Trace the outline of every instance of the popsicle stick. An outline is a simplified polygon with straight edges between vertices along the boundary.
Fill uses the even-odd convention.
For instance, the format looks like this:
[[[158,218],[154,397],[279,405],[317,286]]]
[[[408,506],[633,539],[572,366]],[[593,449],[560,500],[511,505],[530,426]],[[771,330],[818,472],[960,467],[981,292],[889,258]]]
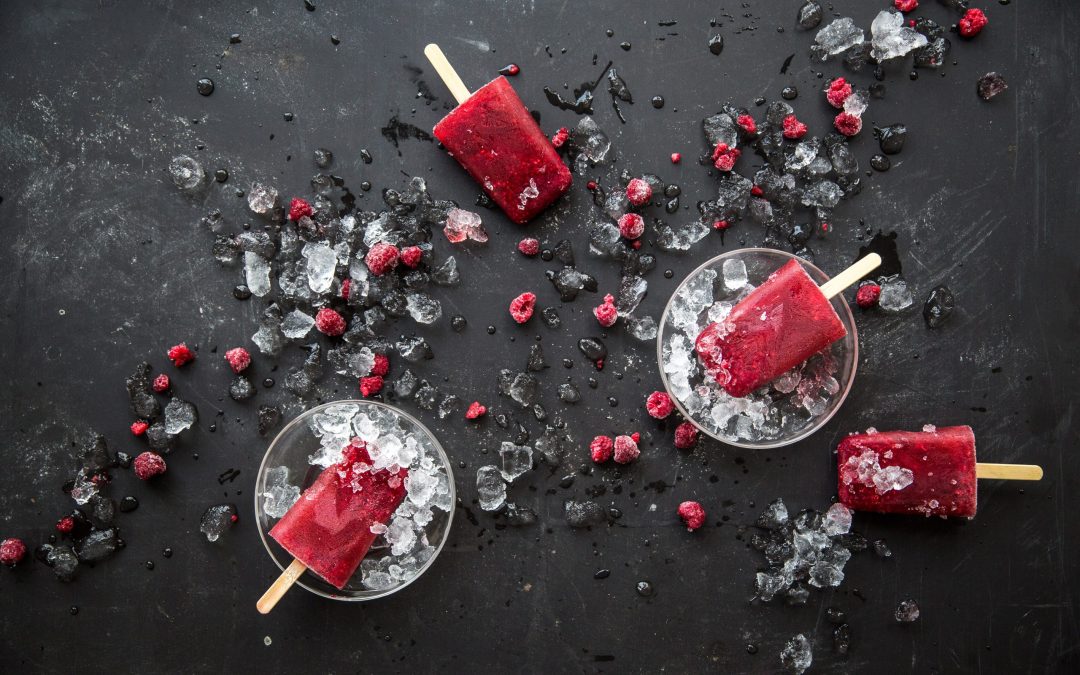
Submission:
[[[256,607],[261,614],[268,614],[297,580],[307,569],[306,565],[295,558],[257,602]]]
[[[438,45],[432,43],[425,46],[424,53],[429,61],[459,104],[463,103],[470,97],[471,93],[465,85]]]
[[[862,278],[867,274],[881,265],[882,260],[879,254],[871,253],[858,260],[852,265],[822,285],[820,289],[826,299],[831,299]]]
[[[976,463],[976,477],[982,479],[1021,480],[1037,481],[1043,479],[1043,470],[1039,465],[1016,464]]]

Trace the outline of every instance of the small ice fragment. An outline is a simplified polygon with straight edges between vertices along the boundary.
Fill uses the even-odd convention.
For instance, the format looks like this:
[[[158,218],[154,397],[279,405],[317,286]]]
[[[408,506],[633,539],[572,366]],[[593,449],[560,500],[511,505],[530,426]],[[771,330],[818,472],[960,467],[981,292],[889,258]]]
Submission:
[[[166,433],[175,435],[191,427],[197,420],[197,411],[194,405],[174,396],[166,406],[164,412]]]
[[[731,291],[735,291],[747,285],[748,279],[745,262],[739,259],[729,258],[723,262],[722,270],[723,282],[726,290]]]
[[[481,218],[478,214],[458,208],[451,208],[447,214],[444,230],[444,234],[451,243],[459,243],[469,239],[482,243],[488,241],[488,236],[481,223]]]
[[[875,61],[879,62],[904,56],[915,49],[923,47],[928,43],[927,37],[906,25],[904,17],[901,13],[890,10],[883,10],[876,16],[871,25],[872,43],[871,56]]]
[[[649,316],[638,318],[629,316],[626,323],[627,329],[631,336],[640,341],[646,341],[655,340],[657,336],[657,325],[655,319]]]
[[[288,483],[289,470],[285,465],[268,469],[266,475],[263,508],[264,513],[271,518],[282,518],[287,511],[299,498],[301,493],[299,488]]]
[[[185,155],[173,157],[169,165],[169,174],[174,184],[182,190],[194,190],[200,186],[206,177],[203,167],[192,157]]]
[[[459,283],[460,279],[460,274],[458,270],[456,260],[453,256],[449,256],[443,263],[433,269],[431,273],[431,278],[436,284],[444,286],[450,286]]]
[[[862,44],[865,40],[865,36],[863,30],[854,24],[853,20],[849,17],[843,17],[834,21],[819,31],[815,37],[815,45],[811,47],[812,53],[823,62],[830,56],[839,54],[856,45]]]
[[[504,506],[506,498],[506,485],[498,468],[492,465],[488,465],[480,468],[477,472],[477,489],[480,506],[484,511],[496,511]]]
[[[881,293],[879,300],[879,305],[884,312],[891,313],[900,313],[915,304],[912,292],[905,281],[898,274],[880,279]]]
[[[71,490],[70,495],[79,505],[86,505],[98,492],[98,485],[86,478],[83,471],[79,471],[75,479],[75,483]]]
[[[269,261],[253,251],[245,251],[244,256],[244,263],[245,281],[251,293],[259,298],[266,295],[271,291],[270,266]]]
[[[611,142],[607,136],[590,116],[584,116],[578,123],[572,135],[571,142],[573,149],[578,152],[574,165],[575,171],[580,175],[584,175],[591,167],[606,161],[611,147]]]
[[[571,500],[567,500],[564,504],[565,516],[568,525],[573,528],[580,528],[602,523],[606,521],[607,517],[606,513],[600,505],[593,501],[588,501],[580,502]]]
[[[908,599],[900,602],[897,607],[894,615],[897,622],[904,623],[911,623],[917,620],[920,616],[920,609],[917,603],[913,600]]]
[[[977,83],[977,92],[980,98],[986,101],[991,100],[1006,90],[1008,86],[1004,78],[998,72],[989,72],[980,77]]]
[[[784,668],[790,672],[800,675],[808,669],[812,662],[812,654],[810,642],[803,634],[798,634],[787,642],[780,654],[780,661]]]
[[[428,325],[435,323],[442,315],[442,309],[441,305],[438,301],[423,293],[411,293],[407,298],[407,310],[410,316],[418,323]]]
[[[501,459],[501,474],[504,481],[511,482],[532,469],[532,461],[533,449],[529,446],[521,446],[508,442],[503,442],[499,451]]]
[[[200,521],[200,530],[206,537],[209,542],[216,542],[224,533],[230,529],[237,519],[237,511],[234,504],[220,504],[209,507],[203,515]]]
[[[834,503],[826,512],[823,522],[823,532],[829,536],[835,536],[849,532],[852,521],[852,511],[840,503]]]
[[[286,315],[281,325],[281,331],[287,339],[301,339],[307,336],[315,322],[313,317],[297,309]]]
[[[855,116],[861,116],[868,106],[868,96],[859,90],[854,91],[844,100],[843,107],[844,112],[848,113]]]
[[[304,246],[302,253],[307,262],[306,269],[309,287],[315,294],[322,294],[329,290],[332,284],[338,261],[338,257],[334,250],[325,244],[315,243],[309,243]]]
[[[257,183],[252,185],[247,195],[249,208],[256,214],[266,214],[272,211],[278,203],[278,192],[275,188]]]

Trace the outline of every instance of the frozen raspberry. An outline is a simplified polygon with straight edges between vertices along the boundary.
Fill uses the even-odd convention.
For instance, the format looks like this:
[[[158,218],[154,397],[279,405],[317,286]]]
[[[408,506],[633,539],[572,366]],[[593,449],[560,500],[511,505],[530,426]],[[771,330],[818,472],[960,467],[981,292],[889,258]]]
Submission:
[[[863,309],[869,309],[877,305],[881,294],[881,287],[876,284],[867,284],[858,288],[856,295],[856,304]]]
[[[761,197],[764,193],[761,187],[757,185],[753,185],[751,189],[751,195],[755,197]]]
[[[370,372],[371,375],[383,377],[387,375],[389,371],[389,358],[384,354],[375,354],[374,358],[374,362]]]
[[[74,530],[76,523],[73,517],[67,516],[62,518],[57,522],[55,527],[57,531],[64,534],[68,534]]]
[[[739,127],[748,135],[755,135],[757,132],[755,120],[748,114],[738,115],[736,122]]]
[[[378,393],[382,389],[384,382],[382,377],[377,375],[373,375],[365,377],[359,379],[359,388],[362,396],[366,398]]]
[[[524,255],[528,257],[536,256],[539,252],[540,248],[540,244],[538,240],[533,238],[525,238],[520,241],[517,246],[517,250]]]
[[[646,403],[647,413],[654,418],[659,419],[666,419],[674,410],[674,405],[670,397],[666,392],[659,391],[655,391],[648,396]]]
[[[174,366],[179,367],[195,359],[195,354],[187,347],[185,343],[180,343],[170,348],[167,353],[168,358],[173,362]]]
[[[918,7],[918,0],[894,0],[894,5],[897,10],[905,13],[913,11]]]
[[[336,311],[330,308],[323,308],[316,314],[315,321],[316,328],[321,332],[329,336],[338,336],[343,334],[346,329],[346,323],[343,317]]]
[[[678,514],[687,527],[688,531],[693,531],[702,527],[706,521],[706,514],[702,506],[697,501],[683,501],[678,508]]]
[[[251,364],[251,357],[249,352],[243,347],[238,347],[227,351],[224,355],[234,373],[239,374]]]
[[[691,422],[683,422],[675,428],[674,443],[676,448],[681,449],[688,449],[694,446],[697,440],[698,434],[698,430]]]
[[[153,381],[151,386],[154,392],[161,393],[168,391],[171,385],[170,378],[165,374],[158,374]]]
[[[626,191],[627,197],[630,203],[635,206],[642,206],[648,204],[652,197],[652,188],[645,180],[638,178],[632,178],[626,186]]]
[[[612,438],[605,436],[597,436],[590,442],[590,455],[593,462],[599,464],[604,463],[612,458],[614,445]]]
[[[313,209],[310,203],[303,199],[299,198],[294,198],[291,200],[288,217],[290,221],[298,221],[305,216],[309,217],[313,215]]]
[[[729,221],[725,220],[717,220],[712,225],[713,229],[721,231],[727,229],[730,225]]]
[[[861,118],[846,112],[842,112],[836,116],[834,123],[835,128],[842,134],[849,137],[857,135],[861,130],[862,126],[862,122]]]
[[[9,538],[0,542],[0,563],[9,566],[13,566],[20,562],[24,557],[27,551],[26,545],[19,539],[15,538]]]
[[[399,258],[399,251],[397,247],[383,242],[379,242],[372,246],[365,257],[365,262],[371,273],[376,276],[380,276],[397,266]]]
[[[676,152],[670,154],[670,160],[672,164],[679,164],[681,161],[681,153]]]
[[[162,474],[166,472],[166,464],[164,459],[158,454],[154,452],[148,451],[142,453],[135,458],[133,462],[133,467],[135,475],[142,480],[148,480],[153,477]]]
[[[483,405],[477,401],[470,404],[465,414],[465,419],[474,420],[486,414],[487,410],[486,406]]]
[[[534,293],[526,292],[521,294],[512,300],[509,307],[510,314],[517,323],[523,324],[529,320],[533,314],[536,302],[536,297]]]
[[[799,121],[795,115],[792,114],[785,117],[783,121],[783,135],[786,139],[793,140],[801,139],[807,133],[808,129],[807,125]]]
[[[341,285],[340,292],[340,296],[342,299],[347,301],[349,299],[351,290],[351,278],[346,278]]]
[[[712,158],[715,168],[721,171],[727,172],[732,170],[741,153],[739,149],[731,147],[722,142],[717,144],[713,151]]]
[[[401,250],[400,255],[400,261],[407,267],[414,270],[420,263],[422,255],[422,250],[417,246],[410,246]]]
[[[593,313],[600,325],[606,328],[612,326],[616,323],[618,316],[617,310],[614,304],[614,297],[610,294],[604,295],[603,303],[593,309]]]
[[[842,77],[838,77],[830,83],[826,92],[826,97],[829,103],[835,108],[839,109],[843,108],[844,101],[852,94],[852,86]]]
[[[146,421],[138,420],[133,422],[130,428],[133,435],[138,436],[142,436],[150,426]]]
[[[566,127],[562,127],[556,131],[556,132],[551,138],[552,145],[556,148],[560,148],[565,144],[569,137],[569,131]]]
[[[959,20],[958,25],[960,35],[964,37],[973,37],[982,31],[984,27],[988,24],[988,19],[982,10],[975,8],[967,10],[963,17]]]
[[[640,450],[632,437],[627,435],[620,435],[615,438],[614,443],[614,452],[613,457],[615,462],[619,464],[627,464],[637,459],[640,454]]]
[[[635,213],[628,213],[621,216],[618,221],[619,230],[621,235],[628,240],[636,240],[644,234],[645,224],[644,219],[639,215]]]

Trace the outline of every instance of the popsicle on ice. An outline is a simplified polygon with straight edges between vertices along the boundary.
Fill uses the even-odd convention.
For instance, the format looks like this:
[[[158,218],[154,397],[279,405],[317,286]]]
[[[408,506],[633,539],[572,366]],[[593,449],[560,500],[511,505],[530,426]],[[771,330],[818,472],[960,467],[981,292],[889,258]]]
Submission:
[[[840,503],[857,510],[945,517],[974,517],[977,506],[977,477],[1036,480],[1042,477],[1042,469],[1033,465],[977,464],[974,433],[969,426],[937,427],[926,425],[921,432],[894,431],[884,432],[871,431],[847,436],[838,447],[838,489]]]
[[[819,288],[796,259],[792,259],[737,304],[725,319],[709,325],[696,339],[696,351],[707,371],[731,396],[743,397],[771,381],[848,333],[830,302],[830,298],[881,264],[878,254],[870,254]]]
[[[511,219],[517,223],[525,223],[542,211],[568,189],[571,183],[571,173],[505,77],[499,77],[470,94],[436,45],[428,45],[425,53],[460,104],[434,126],[433,134]]]

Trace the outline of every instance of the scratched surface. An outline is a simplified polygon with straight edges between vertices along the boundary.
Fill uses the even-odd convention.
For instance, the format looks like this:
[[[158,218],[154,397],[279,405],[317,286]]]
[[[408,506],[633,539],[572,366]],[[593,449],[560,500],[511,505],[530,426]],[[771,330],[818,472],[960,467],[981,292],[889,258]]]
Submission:
[[[558,303],[540,261],[524,261],[512,250],[520,229],[485,210],[492,243],[458,255],[464,283],[440,296],[448,312],[467,315],[470,327],[459,336],[445,323],[423,331],[438,355],[420,371],[447,391],[508,407],[497,399],[494,369],[521,366],[537,333],[554,368],[543,374],[545,405],[563,416],[581,448],[594,433],[640,429],[646,437],[643,459],[598,500],[625,512],[615,527],[573,532],[562,519],[562,502],[605,482],[603,471],[561,490],[558,473],[539,467],[511,492],[541,516],[534,528],[500,529],[475,507],[472,476],[506,434],[490,421],[478,428],[421,413],[459,462],[457,486],[475,521],[460,507],[448,547],[426,577],[394,597],[358,607],[293,592],[270,617],[257,616],[253,603],[275,574],[252,525],[250,493],[266,442],[254,432],[254,405],[229,402],[225,366],[210,349],[246,344],[262,307],[230,297],[239,273],[215,262],[199,217],[218,207],[234,225],[247,218],[233,188],[271,180],[286,194],[307,194],[317,146],[334,150],[336,171],[354,188],[367,179],[377,187],[360,202],[376,209],[378,188],[403,186],[403,173],[425,175],[434,196],[471,204],[477,192],[461,170],[427,141],[404,139],[395,147],[379,131],[394,116],[427,130],[450,107],[448,95],[421,58],[423,44],[439,40],[467,83],[477,87],[510,61],[523,67],[514,84],[549,132],[577,119],[546,104],[540,89],[587,81],[610,58],[636,97],[623,126],[599,91],[596,118],[612,137],[620,166],[681,183],[686,204],[711,196],[713,180],[693,159],[704,150],[698,121],[727,100],[745,106],[792,83],[800,89],[796,110],[816,130],[829,122],[806,51],[812,37],[794,28],[794,3],[678,3],[484,3],[319,2],[314,13],[300,3],[102,2],[0,4],[0,277],[3,458],[0,486],[0,534],[40,543],[71,503],[59,487],[73,473],[72,445],[98,430],[119,450],[134,450],[122,380],[132,364],[147,357],[164,369],[163,350],[178,339],[201,346],[202,359],[174,379],[202,413],[198,429],[170,458],[170,474],[149,486],[119,471],[111,493],[138,496],[140,509],[118,517],[127,549],[63,585],[40,563],[0,574],[0,664],[5,672],[423,671],[666,671],[775,672],[783,642],[801,631],[814,641],[814,672],[1076,672],[1080,667],[1080,492],[1075,383],[1080,374],[1076,213],[1080,212],[1080,89],[1076,76],[1080,6],[1067,0],[988,5],[992,26],[975,41],[955,44],[945,75],[889,70],[886,99],[872,101],[867,122],[908,124],[911,137],[889,173],[868,176],[862,195],[838,209],[832,238],[811,242],[819,265],[834,273],[852,259],[867,231],[896,231],[905,274],[920,301],[939,282],[951,286],[959,306],[947,326],[928,332],[917,309],[898,317],[858,314],[862,358],[853,394],[821,432],[792,447],[758,454],[707,442],[686,456],[671,449],[670,433],[645,418],[640,401],[660,384],[651,349],[615,333],[607,340],[612,355],[595,391],[583,385],[590,371],[573,344],[594,329],[589,294],[562,309],[563,329],[514,329],[504,309],[509,296],[532,287],[545,305]],[[768,500],[782,496],[791,508],[825,508],[834,494],[832,450],[841,434],[858,429],[917,427],[926,422],[973,425],[984,461],[1039,462],[1047,476],[1039,485],[983,484],[978,519],[960,523],[856,515],[855,530],[887,541],[895,556],[855,555],[839,591],[813,593],[803,608],[751,603],[753,573],[763,560],[745,544],[745,531]],[[760,243],[760,233],[747,223],[681,257],[660,253],[643,309],[656,317],[683,273],[722,250]],[[580,180],[565,203],[529,228],[547,242],[571,238],[583,268],[613,289],[619,268],[585,256],[586,193]],[[193,199],[172,188],[164,167],[178,153],[192,153],[209,170],[226,166],[232,177]],[[211,546],[196,531],[202,510],[220,500],[238,503],[242,521],[223,541]],[[832,653],[826,607],[847,612],[854,636],[848,657]],[[710,526],[691,536],[675,522],[675,505],[698,498],[710,512]],[[1012,88],[990,105],[974,96],[975,79],[989,69],[1004,73]],[[892,621],[897,601],[917,599],[923,618],[908,627]],[[834,4],[867,27],[881,4],[848,1]],[[567,376],[582,389],[582,403],[562,407],[552,390]],[[727,45],[719,58],[705,48],[714,16]],[[877,148],[867,129],[853,146],[863,167]],[[196,94],[195,81],[207,75],[218,85],[208,99]],[[354,393],[352,382],[328,383],[326,398]],[[654,598],[638,597],[633,586],[645,578],[658,588]],[[285,403],[290,397],[278,386],[255,400]],[[926,0],[926,14],[946,23],[945,8]],[[271,363],[256,357],[256,377],[271,375]],[[235,482],[217,483],[226,469],[241,470]],[[678,168],[666,162],[673,150],[687,158]],[[658,93],[668,102],[660,111],[647,104]],[[416,330],[405,320],[390,333]]]

